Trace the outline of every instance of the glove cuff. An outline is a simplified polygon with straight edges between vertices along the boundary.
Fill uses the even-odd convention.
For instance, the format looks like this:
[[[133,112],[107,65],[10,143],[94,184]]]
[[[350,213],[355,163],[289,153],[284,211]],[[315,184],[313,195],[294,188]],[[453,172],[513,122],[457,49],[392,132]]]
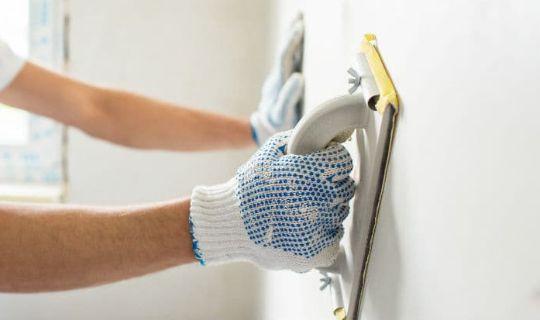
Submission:
[[[199,186],[192,191],[190,214],[190,229],[192,237],[194,255],[202,265],[211,265],[234,261],[248,261],[268,269],[288,269],[298,272],[304,272],[314,267],[326,267],[332,264],[338,251],[339,245],[338,241],[330,245],[314,257],[308,258],[268,246],[255,244],[249,237],[240,213],[240,202],[236,197],[237,181],[235,177],[226,183],[214,186]]]
[[[226,183],[214,186],[199,186],[194,189],[191,196],[190,219],[190,223],[195,257],[200,261],[202,265],[242,259],[242,254],[250,245],[250,241],[246,233],[244,225],[240,215],[239,202],[235,195],[237,180],[233,178]]]
[[[251,116],[250,121],[252,132],[252,137],[258,146],[262,146],[265,142],[271,135],[272,126],[264,120],[261,116],[259,111],[255,111]]]

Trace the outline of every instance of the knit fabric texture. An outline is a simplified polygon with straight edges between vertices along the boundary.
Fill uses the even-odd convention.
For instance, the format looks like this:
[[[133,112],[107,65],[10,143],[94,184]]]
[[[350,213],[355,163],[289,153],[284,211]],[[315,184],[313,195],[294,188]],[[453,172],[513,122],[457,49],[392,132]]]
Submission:
[[[352,160],[344,147],[338,144],[331,146],[327,149],[304,156],[285,154],[286,143],[291,133],[287,132],[273,137],[239,169],[235,177],[226,183],[215,186],[195,188],[192,195],[190,219],[194,244],[194,251],[201,262],[207,264],[236,260],[248,260],[268,269],[289,269],[300,273],[316,267],[324,267],[332,264],[339,248],[339,241],[344,233],[342,223],[349,213],[349,201],[354,193],[354,182],[349,176],[352,166]]]

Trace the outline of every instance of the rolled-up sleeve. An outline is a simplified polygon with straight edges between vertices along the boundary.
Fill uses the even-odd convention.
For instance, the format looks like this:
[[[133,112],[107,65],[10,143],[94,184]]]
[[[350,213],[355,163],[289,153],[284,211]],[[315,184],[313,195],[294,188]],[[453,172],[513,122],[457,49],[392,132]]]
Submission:
[[[11,49],[5,42],[0,39],[0,91],[6,88],[13,80],[21,70],[25,62],[23,58],[15,54]]]

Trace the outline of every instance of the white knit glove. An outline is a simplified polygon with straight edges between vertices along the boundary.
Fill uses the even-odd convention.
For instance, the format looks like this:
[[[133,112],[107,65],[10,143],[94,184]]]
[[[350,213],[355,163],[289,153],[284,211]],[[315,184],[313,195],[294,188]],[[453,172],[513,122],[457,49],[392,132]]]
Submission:
[[[202,186],[194,188],[191,200],[190,223],[195,256],[203,265],[238,260],[251,261],[265,268],[274,269],[289,269],[300,273],[318,267],[325,267],[331,265],[336,257],[343,232],[342,221],[347,217],[349,210],[349,201],[354,193],[354,182],[349,176],[352,166],[352,160],[344,147],[338,144],[321,151],[303,156],[284,154],[290,132],[284,132],[273,137],[239,169],[235,177],[226,183],[214,186]]]
[[[263,85],[262,96],[257,111],[253,113],[250,119],[252,128],[252,134],[255,141],[259,146],[275,133],[292,129],[300,119],[301,115],[301,105],[304,94],[304,79],[301,73],[304,30],[303,18],[299,16],[293,21],[286,40],[280,47],[279,54],[274,64],[273,69]]]

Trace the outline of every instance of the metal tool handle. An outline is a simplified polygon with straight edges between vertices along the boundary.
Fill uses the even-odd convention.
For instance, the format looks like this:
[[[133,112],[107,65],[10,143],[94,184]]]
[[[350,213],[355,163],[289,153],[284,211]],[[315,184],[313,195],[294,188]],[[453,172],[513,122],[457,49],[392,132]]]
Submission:
[[[296,126],[289,141],[287,149],[287,153],[302,155],[323,149],[335,140],[342,142],[348,138],[354,129],[359,128],[365,128],[371,113],[367,106],[363,96],[360,92],[355,94],[342,96],[330,100],[320,105],[305,115]]]

